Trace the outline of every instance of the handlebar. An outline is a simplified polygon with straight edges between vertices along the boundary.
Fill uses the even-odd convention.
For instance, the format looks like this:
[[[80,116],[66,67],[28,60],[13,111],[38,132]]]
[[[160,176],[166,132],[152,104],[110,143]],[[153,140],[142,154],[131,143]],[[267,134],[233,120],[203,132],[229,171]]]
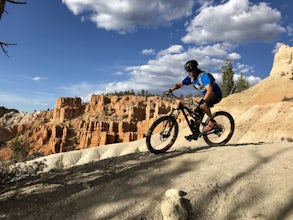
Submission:
[[[174,98],[180,101],[179,102],[179,103],[184,104],[186,104],[198,106],[200,105],[200,102],[198,101],[194,101],[191,99],[188,100],[190,101],[184,101],[184,99],[177,96],[172,92],[168,92],[168,95],[166,92],[166,95],[172,98]]]

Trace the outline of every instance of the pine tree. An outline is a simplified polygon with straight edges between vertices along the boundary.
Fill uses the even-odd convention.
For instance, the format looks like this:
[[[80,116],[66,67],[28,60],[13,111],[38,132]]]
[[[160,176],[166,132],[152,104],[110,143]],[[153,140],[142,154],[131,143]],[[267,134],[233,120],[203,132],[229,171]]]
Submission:
[[[141,96],[145,96],[145,90],[143,88],[141,91]]]
[[[233,92],[234,82],[233,78],[234,74],[232,67],[232,65],[231,61],[227,60],[225,66],[222,66],[221,70],[222,72],[222,83],[221,87],[223,95],[223,97],[225,97],[229,95],[229,94]]]
[[[249,88],[249,84],[247,79],[245,79],[245,76],[244,78],[242,71],[240,74],[240,77],[236,84],[235,88],[235,92],[238,93],[243,91]]]

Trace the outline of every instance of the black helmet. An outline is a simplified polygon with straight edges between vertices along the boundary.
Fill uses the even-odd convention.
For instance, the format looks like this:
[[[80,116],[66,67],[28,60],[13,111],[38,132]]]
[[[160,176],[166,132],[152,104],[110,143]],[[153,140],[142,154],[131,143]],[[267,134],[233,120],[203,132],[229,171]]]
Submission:
[[[189,72],[193,70],[197,69],[198,63],[196,60],[189,60],[189,62],[188,60],[184,66],[185,70],[188,72]]]

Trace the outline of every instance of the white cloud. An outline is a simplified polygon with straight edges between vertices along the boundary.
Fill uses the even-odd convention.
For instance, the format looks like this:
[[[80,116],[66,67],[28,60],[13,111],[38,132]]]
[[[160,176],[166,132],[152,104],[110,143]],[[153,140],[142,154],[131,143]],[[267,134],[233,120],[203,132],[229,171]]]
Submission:
[[[236,63],[236,73],[241,73],[241,71],[244,75],[244,73],[248,73],[248,72],[252,73],[254,72],[254,68],[253,66],[245,65],[247,64]]]
[[[278,53],[279,48],[284,44],[280,42],[277,42],[274,47],[272,51],[272,52],[274,55],[277,51]]]
[[[212,44],[208,45],[200,46],[196,48],[193,48],[197,53],[203,55],[201,56],[216,57],[220,57],[218,58],[225,57],[226,59],[230,59],[233,58],[233,60],[241,59],[239,58],[241,57],[239,54],[235,53],[227,54],[227,51],[229,51],[233,49],[234,48],[231,44],[223,43],[215,43],[217,44]]]
[[[42,77],[36,76],[37,77],[33,77],[32,80],[35,81],[39,81],[46,78]]]
[[[57,88],[63,91],[65,91],[66,94],[70,96],[80,96],[80,94],[85,94],[89,93],[94,90],[97,86],[98,85],[94,85],[87,82],[81,82],[81,83],[68,86],[64,86]]]
[[[0,91],[0,96],[2,104],[3,106],[3,103],[16,103],[14,102],[24,103],[30,100],[27,100],[29,99],[23,97],[23,96],[16,95],[11,93]]]
[[[287,28],[288,36],[291,37],[293,36],[293,26],[287,26]]]
[[[63,3],[76,15],[87,13],[90,15],[83,16],[83,22],[86,16],[99,27],[108,30],[114,30],[123,33],[133,31],[138,26],[145,26],[156,27],[160,25],[163,25],[171,21],[187,16],[191,15],[194,2],[194,0],[176,1],[178,0],[154,0],[150,1],[132,0],[92,0],[62,0]]]
[[[260,77],[256,77],[256,76],[251,75],[246,77],[245,77],[248,81],[250,86],[252,86],[256,84],[261,81],[261,78]]]
[[[241,58],[241,55],[237,53],[231,53],[230,55],[229,53],[228,60],[237,60]]]
[[[246,79],[248,82],[250,87],[253,86],[258,83],[262,80],[260,77],[252,76],[254,75],[248,75],[250,76],[243,75],[244,79]],[[240,79],[240,74],[234,74],[234,75],[233,79],[235,83]],[[220,85],[222,82],[221,75],[219,80],[218,81]]]
[[[165,50],[161,50],[158,54],[158,56],[163,56],[169,54],[176,54],[181,53],[184,49],[182,45],[173,45],[171,46]]]
[[[143,49],[141,53],[144,55],[151,55],[155,54],[155,50],[153,49],[144,49],[144,51]]]
[[[123,75],[125,73],[121,71],[118,71],[114,73],[114,75],[119,76]]]
[[[0,91],[0,95],[1,105],[5,106],[7,108],[14,108],[20,111],[28,112],[32,112],[36,110],[45,110],[49,107],[53,107],[55,100],[52,100],[52,97],[48,96],[45,97],[44,94],[40,95],[35,95],[38,93],[36,92],[30,93],[25,96],[17,94],[13,92],[6,92]],[[47,103],[47,102],[51,102],[51,106]]]
[[[199,11],[203,10],[202,9],[210,6],[213,5],[214,1],[215,0],[198,0],[197,2],[202,6],[197,10]]]
[[[221,81],[221,75],[219,72],[221,68],[225,63],[226,59],[233,57],[237,59],[241,57],[237,53],[230,51],[234,48],[227,44],[215,44],[213,45],[203,46],[186,49],[181,45],[173,45],[166,49],[158,52],[156,58],[150,60],[143,65],[137,66],[128,66],[123,70],[130,75],[130,79],[120,82],[112,82],[98,86],[99,90],[93,93],[107,93],[116,91],[135,90],[133,91],[147,90],[153,93],[160,94],[176,83],[183,80],[187,75],[183,67],[186,61],[190,59],[194,59],[198,60],[201,69],[211,72],[215,75],[216,80]],[[183,94],[190,93],[190,87],[184,87],[180,90]],[[241,67],[249,67],[244,65]]]
[[[278,24],[281,18],[281,13],[277,10],[270,7],[265,3],[262,2],[257,5],[249,3],[249,0],[230,0],[223,4],[215,6],[209,6],[202,8],[198,14],[187,27],[187,34],[181,39],[185,43],[196,43],[198,44],[216,42],[229,42],[233,43],[248,42],[271,42],[281,33],[285,32],[287,30]]]
[[[47,79],[46,77],[36,76],[32,77],[34,76],[23,75],[19,75],[19,76],[22,80],[25,79],[26,80],[39,81]]]

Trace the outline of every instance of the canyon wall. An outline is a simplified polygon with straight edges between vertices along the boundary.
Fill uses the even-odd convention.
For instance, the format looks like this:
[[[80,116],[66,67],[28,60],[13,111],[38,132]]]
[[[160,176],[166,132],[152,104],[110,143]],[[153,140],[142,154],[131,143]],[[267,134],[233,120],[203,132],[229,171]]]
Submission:
[[[81,98],[77,97],[62,97],[58,98],[53,111],[47,111],[39,113],[35,113],[33,118],[24,120],[24,115],[18,116],[15,114],[10,116],[6,116],[6,120],[1,118],[0,123],[0,141],[7,142],[16,137],[27,141],[31,147],[30,154],[37,152],[41,152],[45,155],[61,152],[116,143],[134,141],[145,137],[149,127],[157,118],[168,113],[174,105],[174,103],[164,100],[160,97],[124,96],[118,96],[92,95],[88,103],[83,104]]]

